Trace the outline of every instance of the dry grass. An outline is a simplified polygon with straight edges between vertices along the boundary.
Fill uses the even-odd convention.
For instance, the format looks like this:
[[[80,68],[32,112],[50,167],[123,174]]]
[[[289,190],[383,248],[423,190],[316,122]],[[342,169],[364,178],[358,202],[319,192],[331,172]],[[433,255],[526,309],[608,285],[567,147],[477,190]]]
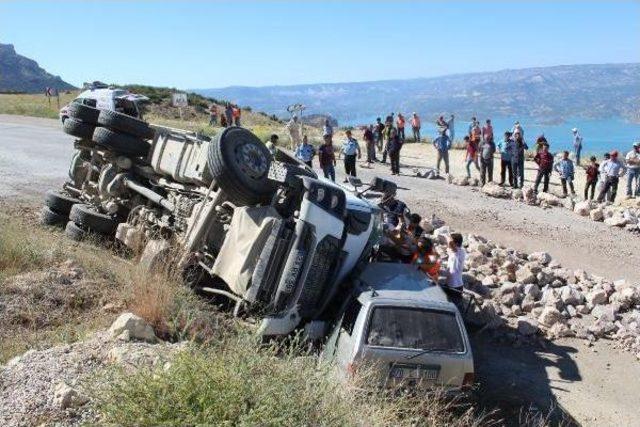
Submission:
[[[30,116],[52,118],[58,118],[59,109],[57,103],[56,98],[51,98],[50,104],[45,94],[0,94],[0,114],[9,114]],[[78,91],[74,91],[67,94],[62,92],[60,95],[60,107],[67,104],[77,96]]]

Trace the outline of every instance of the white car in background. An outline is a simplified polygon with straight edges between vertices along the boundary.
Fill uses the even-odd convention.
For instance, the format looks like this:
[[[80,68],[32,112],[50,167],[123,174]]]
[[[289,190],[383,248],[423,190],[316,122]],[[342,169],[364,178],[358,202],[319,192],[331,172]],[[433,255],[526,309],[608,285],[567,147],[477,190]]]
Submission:
[[[124,89],[109,87],[106,85],[95,85],[80,93],[72,102],[90,106],[95,108],[115,111],[120,112],[142,120],[142,114],[141,105],[149,101],[149,98],[143,95],[133,94]],[[69,116],[68,109],[68,104],[60,109],[59,116],[63,124]]]
[[[329,337],[323,352],[323,359],[335,363],[340,377],[347,378],[361,370],[379,380],[382,385],[389,387],[405,387],[425,389],[441,387],[448,393],[466,391],[473,386],[475,379],[473,357],[470,342],[460,313],[455,305],[449,301],[442,289],[414,266],[404,264],[376,262],[367,265],[355,281],[361,292],[347,302]]]

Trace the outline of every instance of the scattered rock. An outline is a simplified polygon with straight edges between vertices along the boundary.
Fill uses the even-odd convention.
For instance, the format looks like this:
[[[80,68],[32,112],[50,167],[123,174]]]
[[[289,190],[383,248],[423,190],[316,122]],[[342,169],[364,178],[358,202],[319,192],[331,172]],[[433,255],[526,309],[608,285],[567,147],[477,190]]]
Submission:
[[[589,215],[592,220],[595,221],[603,221],[604,219],[604,212],[602,208],[598,207],[590,211]]]
[[[114,322],[109,329],[109,331],[112,337],[116,338],[126,331],[128,331],[130,339],[145,341],[150,342],[155,342],[157,338],[153,329],[144,319],[132,313],[122,313]]]
[[[69,408],[75,408],[86,404],[89,400],[87,397],[81,394],[75,389],[66,384],[67,383],[62,382],[57,385],[54,390],[53,402],[54,406],[62,410]]]
[[[482,188],[481,191],[491,197],[500,198],[511,198],[512,196],[511,192],[507,188],[503,187],[491,182],[487,182]]]
[[[608,297],[606,293],[603,289],[595,289],[586,295],[586,300],[592,305],[604,304],[608,301]]]
[[[557,308],[550,306],[545,306],[538,320],[541,324],[547,327],[552,327],[556,323],[562,320],[562,316],[560,312]]]
[[[539,330],[538,326],[538,322],[534,319],[525,316],[521,316],[517,318],[517,329],[520,334],[527,336],[535,335]]]

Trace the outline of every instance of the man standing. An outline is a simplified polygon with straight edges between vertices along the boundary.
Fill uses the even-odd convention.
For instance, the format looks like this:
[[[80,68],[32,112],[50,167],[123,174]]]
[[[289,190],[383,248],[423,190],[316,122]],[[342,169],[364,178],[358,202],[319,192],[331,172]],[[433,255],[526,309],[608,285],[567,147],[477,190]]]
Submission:
[[[475,139],[471,139],[469,136],[465,136],[464,139],[466,147],[466,155],[465,159],[466,165],[467,177],[471,179],[470,165],[471,167],[472,162],[479,173],[480,169],[478,162],[478,143]]]
[[[351,130],[346,130],[346,136],[347,138],[342,147],[342,152],[344,156],[344,160],[345,174],[351,176],[356,177],[356,155],[358,159],[361,158],[361,152],[359,144],[357,140],[354,137],[353,139]],[[344,183],[349,182],[345,176]]]
[[[308,143],[308,139],[307,135],[303,135],[302,143],[297,146],[295,152],[295,157],[310,167],[312,167],[312,160],[316,153],[315,149],[312,145]]]
[[[296,147],[301,143],[301,138],[300,138],[302,131],[300,123],[299,123],[297,115],[293,115],[291,119],[287,124],[286,127],[288,131],[291,143],[291,146]]]
[[[325,178],[330,179],[335,183],[335,168],[336,162],[334,150],[331,137],[328,135],[323,136],[324,143],[318,150],[319,160],[320,166],[323,172]]]
[[[212,126],[216,126],[218,121],[217,116],[218,118],[218,112],[217,107],[215,104],[211,104],[210,109],[209,107],[210,116],[210,120],[209,125]]]
[[[489,141],[493,142],[494,140],[493,130],[491,122],[491,120],[487,118],[485,126],[482,129],[482,137],[483,141]]]
[[[240,122],[241,118],[241,110],[238,106],[234,106],[236,107],[233,107],[232,113],[234,121],[234,125],[239,127],[241,126]]]
[[[468,135],[471,141],[475,141],[479,145],[480,141],[482,135],[482,131],[478,121],[477,121],[476,117],[472,117],[472,121],[469,126],[468,129]]]
[[[391,129],[391,131],[387,149],[389,155],[391,167],[391,175],[399,175],[399,168],[400,152],[402,145],[402,141],[397,133],[396,129]]]
[[[402,113],[398,113],[397,122],[397,134],[400,139],[401,143],[405,141],[405,119]]]
[[[512,168],[514,176],[514,188],[523,188],[524,184],[524,174],[525,152],[528,148],[527,144],[525,142],[521,133],[517,131],[514,135],[514,143],[515,147],[512,153]]]
[[[329,119],[325,119],[324,125],[323,128],[323,139],[325,136],[329,136],[332,139],[334,131],[332,126],[330,123]]]
[[[573,128],[572,130],[573,136],[573,143],[576,161],[576,163],[579,167],[580,161],[582,146],[583,139],[579,133],[577,128]]]
[[[439,176],[440,170],[440,164],[444,159],[445,167],[445,173],[449,175],[449,157],[448,153],[451,146],[451,141],[447,135],[445,130],[441,130],[439,136],[434,139],[433,143],[435,150],[436,148],[437,156],[436,168]]]
[[[233,108],[230,103],[227,103],[225,109],[225,114],[227,126],[233,126]]]
[[[534,192],[538,194],[538,190],[541,180],[543,183],[543,192],[548,192],[549,186],[550,175],[552,171],[553,165],[553,158],[552,154],[548,152],[549,147],[548,143],[543,143],[541,146],[541,150],[537,152],[534,158],[534,162],[538,165],[538,170],[535,181],[534,188]]]
[[[640,196],[640,142],[635,142],[632,150],[628,152],[625,158],[628,172],[627,185],[627,198],[636,197]],[[635,181],[635,190],[634,187],[634,179]]]
[[[596,184],[598,180],[599,169],[599,165],[595,156],[591,156],[590,163],[585,172],[586,176],[586,183],[584,191],[584,200],[593,200],[595,194]],[[590,191],[590,197],[589,194],[589,189]]]
[[[501,161],[501,169],[500,173],[501,177],[500,186],[504,185],[507,172],[508,172],[508,181],[509,185],[513,187],[513,174],[511,164],[511,155],[515,147],[514,142],[511,138],[511,132],[507,130],[504,134],[504,138],[503,141],[499,142],[497,147],[500,153]]]
[[[620,177],[625,176],[626,168],[622,162],[618,158],[619,152],[615,150],[610,153],[610,159],[603,162],[602,169],[605,176],[605,180],[604,185],[598,197],[597,201],[602,203],[608,191],[610,191],[609,202],[614,202],[616,197],[619,180]]]
[[[483,142],[480,148],[481,166],[481,182],[483,186],[484,186],[488,178],[488,182],[493,182],[493,167],[494,161],[493,157],[496,149],[492,134],[491,133],[491,137],[483,140]],[[486,121],[489,123],[489,120]]]
[[[278,140],[279,138],[277,134],[272,134],[270,137],[269,141],[267,141],[265,145],[266,145],[268,149],[272,156],[275,156],[277,149]]]
[[[387,122],[383,130],[383,137],[385,144],[383,148],[383,150],[382,163],[386,163],[386,161],[388,153],[388,148],[390,139],[391,131],[395,130],[392,123]]]
[[[420,134],[421,122],[419,117],[416,112],[413,112],[412,115],[411,123],[414,140],[416,142],[420,142],[421,138],[420,139]]]
[[[376,124],[374,126],[374,136],[376,143],[376,145],[378,152],[382,152],[384,143],[383,136],[383,132],[385,128],[384,124],[382,122],[380,117],[379,116],[376,120]]]
[[[519,121],[516,121],[512,130],[512,133],[515,137],[515,134],[519,133],[522,137],[523,139],[524,137],[524,131]]]
[[[567,197],[567,184],[569,184],[572,196],[575,196],[575,192],[573,183],[574,177],[574,166],[573,162],[569,158],[569,151],[564,151],[562,158],[554,167],[555,171],[559,173],[561,181],[564,196]]]
[[[363,139],[365,142],[367,153],[367,162],[370,167],[376,159],[375,150],[375,145],[373,133],[373,125],[368,126],[364,128]]]

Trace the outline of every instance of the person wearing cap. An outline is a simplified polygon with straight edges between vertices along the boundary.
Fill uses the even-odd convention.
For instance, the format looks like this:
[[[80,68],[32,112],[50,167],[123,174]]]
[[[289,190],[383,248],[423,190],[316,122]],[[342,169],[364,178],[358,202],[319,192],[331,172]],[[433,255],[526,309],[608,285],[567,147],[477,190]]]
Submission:
[[[627,197],[640,197],[640,141],[633,144],[633,149],[626,154],[625,159],[628,173],[627,182]],[[634,180],[635,182],[635,189],[634,186]]]
[[[541,150],[536,154],[534,158],[534,162],[538,165],[538,170],[535,181],[534,188],[534,192],[538,194],[538,189],[541,182],[543,182],[543,192],[548,192],[549,186],[550,175],[552,171],[553,167],[553,155],[548,151],[549,145],[545,142],[542,146]]]
[[[416,112],[412,112],[411,125],[413,134],[414,142],[420,142],[421,138],[420,139],[420,134],[421,122],[419,117]]]
[[[617,150],[613,150],[610,155],[610,159],[604,162],[602,166],[605,177],[604,185],[598,197],[597,201],[600,202],[604,201],[605,196],[610,189],[610,192],[608,199],[609,202],[614,202],[616,197],[619,180],[626,172],[626,167],[623,162],[619,160],[619,154]]]
[[[501,176],[500,184],[501,186],[505,185],[505,179],[508,171],[508,181],[509,185],[513,187],[513,174],[511,164],[511,155],[515,148],[515,143],[511,137],[512,135],[510,131],[505,131],[504,134],[503,140],[497,144],[497,148],[500,154],[501,161],[501,165],[500,178]]]
[[[346,175],[356,177],[356,155],[358,159],[361,158],[361,150],[358,141],[352,137],[352,131],[347,129],[346,134],[347,139],[344,142],[341,150],[344,157],[344,166]],[[347,184],[348,180],[346,176],[343,182]]]
[[[595,193],[596,185],[598,181],[599,169],[599,165],[595,156],[591,156],[590,163],[586,169],[585,173],[586,175],[586,183],[584,191],[584,200],[593,200]],[[589,195],[589,189],[590,191],[590,198]]]
[[[575,196],[575,191],[573,183],[575,170],[574,165],[571,159],[569,159],[569,151],[563,151],[562,159],[554,165],[554,170],[559,173],[563,192],[563,194],[566,198],[567,194],[567,185],[568,183],[572,195]]]
[[[573,144],[576,161],[576,165],[580,166],[580,159],[582,147],[583,139],[579,132],[578,133],[578,129],[574,127],[572,130],[573,136]]]
[[[436,164],[436,168],[439,176],[440,170],[440,165],[442,161],[444,161],[445,167],[445,173],[449,175],[449,150],[451,147],[451,141],[447,135],[445,129],[441,129],[439,135],[434,139],[433,144],[437,154]]]

